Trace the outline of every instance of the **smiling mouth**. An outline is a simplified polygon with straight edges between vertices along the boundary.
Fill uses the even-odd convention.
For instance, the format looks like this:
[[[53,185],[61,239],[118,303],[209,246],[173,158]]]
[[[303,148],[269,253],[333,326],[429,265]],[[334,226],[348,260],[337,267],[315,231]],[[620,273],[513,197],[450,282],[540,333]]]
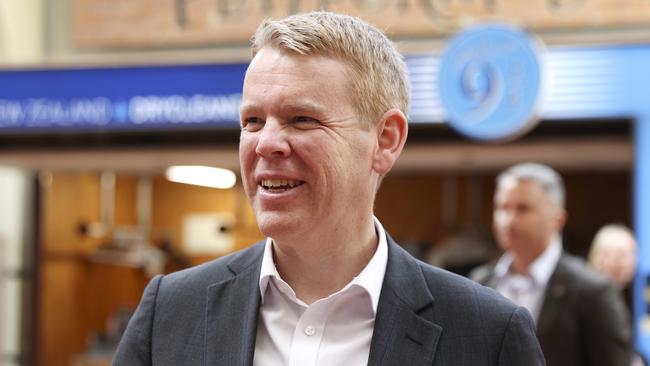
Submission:
[[[274,193],[279,193],[288,191],[305,183],[302,181],[294,180],[278,179],[265,179],[260,182],[260,186],[266,191]]]

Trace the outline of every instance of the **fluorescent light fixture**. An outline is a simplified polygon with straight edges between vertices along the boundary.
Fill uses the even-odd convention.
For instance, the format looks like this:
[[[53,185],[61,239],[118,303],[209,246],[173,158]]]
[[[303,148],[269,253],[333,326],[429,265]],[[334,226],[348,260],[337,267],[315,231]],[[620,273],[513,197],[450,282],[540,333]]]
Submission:
[[[204,166],[171,166],[166,169],[165,175],[168,180],[173,182],[189,184],[213,188],[226,189],[232,188],[236,182],[236,177],[235,173],[227,169]]]

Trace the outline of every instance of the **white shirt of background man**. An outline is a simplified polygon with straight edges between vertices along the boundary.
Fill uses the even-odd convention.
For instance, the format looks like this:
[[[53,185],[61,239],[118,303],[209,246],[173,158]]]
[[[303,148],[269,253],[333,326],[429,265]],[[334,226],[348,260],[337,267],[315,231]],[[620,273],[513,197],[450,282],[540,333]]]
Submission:
[[[537,322],[541,309],[548,282],[556,267],[562,252],[562,247],[559,238],[556,237],[543,253],[534,260],[529,267],[528,275],[524,275],[511,272],[510,269],[513,259],[511,254],[507,253],[502,256],[495,267],[495,275],[497,279],[497,283],[496,290],[503,295],[517,304],[526,308]]]

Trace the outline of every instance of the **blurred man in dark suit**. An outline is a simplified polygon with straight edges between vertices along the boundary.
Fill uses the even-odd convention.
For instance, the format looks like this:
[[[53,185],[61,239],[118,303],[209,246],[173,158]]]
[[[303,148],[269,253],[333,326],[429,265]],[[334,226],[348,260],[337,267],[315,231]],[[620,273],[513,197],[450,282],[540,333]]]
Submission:
[[[504,253],[497,262],[477,268],[470,276],[480,283],[492,287],[517,304],[527,308],[536,321],[537,335],[549,366],[622,366],[630,364],[631,350],[631,331],[625,307],[620,294],[608,280],[588,267],[585,261],[562,251],[561,232],[566,220],[564,187],[560,175],[549,167],[540,164],[524,163],[509,168],[498,176],[494,198],[493,227],[497,241]]]

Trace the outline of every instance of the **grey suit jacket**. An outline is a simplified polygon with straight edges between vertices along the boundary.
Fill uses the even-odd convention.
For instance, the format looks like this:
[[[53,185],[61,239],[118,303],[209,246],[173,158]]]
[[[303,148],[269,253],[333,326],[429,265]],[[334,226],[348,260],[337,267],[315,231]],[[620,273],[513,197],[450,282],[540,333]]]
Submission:
[[[380,297],[370,350],[369,365],[448,366],[469,366],[488,365],[531,366],[544,365],[543,355],[534,334],[533,322],[526,310],[515,306],[492,290],[460,277],[417,261],[388,238],[388,261],[385,278]],[[260,242],[250,248],[199,266],[169,275],[155,277],[146,288],[139,306],[131,320],[118,348],[113,365],[120,366],[134,366],[147,365],[164,366],[251,365],[255,348],[258,311],[260,305],[259,276],[264,243]]]
[[[537,334],[548,365],[553,366],[629,366],[632,349],[631,340],[631,328],[627,311],[620,293],[612,284],[599,274],[588,268],[583,260],[563,252],[549,281],[537,324]],[[477,281],[492,288],[496,287],[496,279],[493,275],[494,263],[477,269],[469,276]]]

